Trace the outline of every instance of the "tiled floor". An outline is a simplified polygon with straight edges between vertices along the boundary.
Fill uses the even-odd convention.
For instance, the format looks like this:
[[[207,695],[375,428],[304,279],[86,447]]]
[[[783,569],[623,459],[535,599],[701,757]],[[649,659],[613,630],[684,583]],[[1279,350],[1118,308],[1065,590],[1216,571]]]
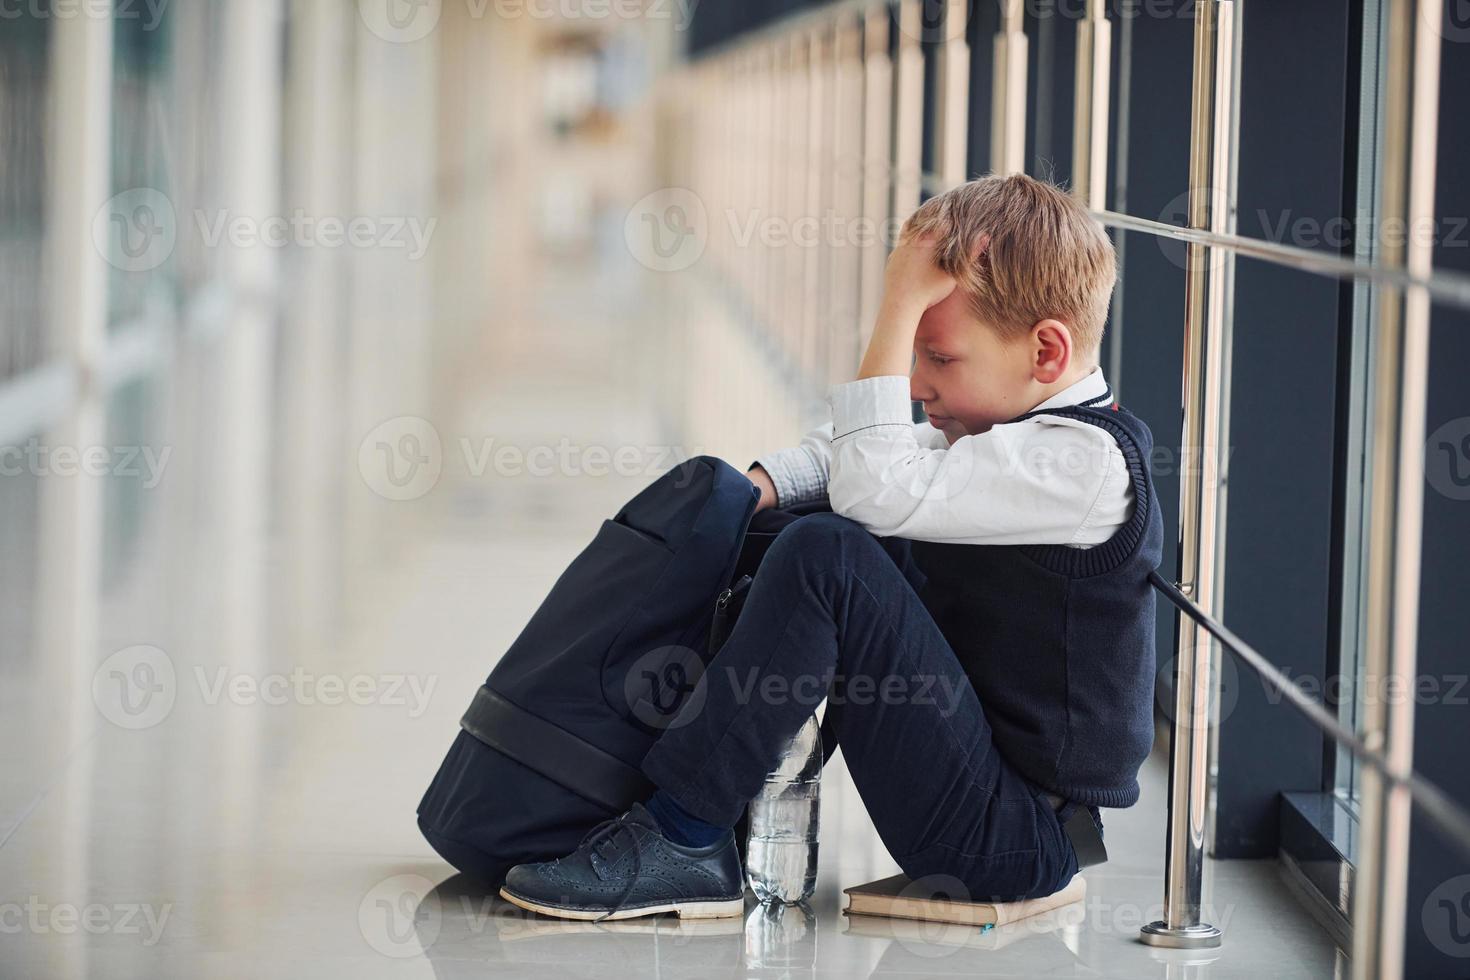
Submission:
[[[86,692],[93,678],[48,664],[37,655],[43,612],[30,573],[50,542],[37,538],[36,500],[49,490],[9,482],[0,498],[0,525],[19,535],[1,565],[9,644],[0,663],[0,977],[749,977],[1008,976],[1322,978],[1342,969],[1325,932],[1292,900],[1271,861],[1214,866],[1214,921],[1226,930],[1224,946],[1204,954],[1157,951],[1137,942],[1138,925],[1161,915],[1165,770],[1157,752],[1144,772],[1142,801],[1131,810],[1106,813],[1111,862],[1086,872],[1088,899],[1062,915],[993,932],[845,919],[840,888],[894,872],[838,759],[824,777],[820,882],[810,911],[749,909],[746,919],[691,924],[663,918],[597,926],[542,920],[465,886],[417,834],[413,812],[473,691],[579,545],[649,476],[499,480],[448,471],[434,493],[392,513],[391,557],[342,571],[343,582],[319,582],[323,595],[348,592],[342,614],[303,630],[311,595],[280,599],[301,544],[277,543],[264,553],[267,589],[244,610],[211,552],[194,539],[186,441],[176,471],[136,513],[107,496],[105,536],[136,536],[127,571],[105,581],[96,614],[98,647],[105,655],[143,643],[159,648],[167,661],[119,660],[134,679],[161,678],[174,700],[167,713],[138,728]],[[548,368],[504,372],[485,378],[483,398],[454,426],[473,433],[493,419],[497,438],[524,446],[570,430],[590,444],[611,433],[624,443],[657,429],[651,412],[614,390],[595,357],[579,363],[569,343]]]

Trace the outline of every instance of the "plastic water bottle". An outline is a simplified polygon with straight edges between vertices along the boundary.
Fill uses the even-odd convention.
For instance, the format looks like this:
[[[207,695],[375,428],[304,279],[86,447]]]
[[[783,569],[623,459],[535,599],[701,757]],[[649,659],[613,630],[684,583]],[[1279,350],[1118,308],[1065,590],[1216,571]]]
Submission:
[[[746,976],[771,975],[786,980],[816,977],[816,961],[818,924],[816,915],[807,904],[788,905],[772,902],[755,906],[747,914],[744,927]]]
[[[760,903],[796,904],[810,898],[815,889],[818,848],[820,779],[823,759],[819,725],[814,717],[808,719],[791,741],[774,770],[767,776],[763,787],[749,805],[749,831],[746,863],[748,882]]]

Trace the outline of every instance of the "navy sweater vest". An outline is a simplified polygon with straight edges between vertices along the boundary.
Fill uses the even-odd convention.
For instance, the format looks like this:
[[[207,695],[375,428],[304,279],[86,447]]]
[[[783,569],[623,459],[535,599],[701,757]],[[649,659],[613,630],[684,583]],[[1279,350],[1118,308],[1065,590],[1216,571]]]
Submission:
[[[957,655],[983,706],[998,750],[1025,778],[1065,798],[1105,807],[1131,807],[1140,795],[1136,774],[1152,748],[1155,671],[1155,596],[1148,575],[1161,562],[1162,526],[1148,464],[1153,439],[1145,423],[1116,404],[1109,409],[1072,406],[1029,413],[1016,420],[1046,414],[1076,419],[1101,427],[1115,437],[1132,476],[1135,503],[1129,519],[1107,542],[1085,549],[1054,545],[969,545],[912,541],[912,556],[928,579],[919,595]]]

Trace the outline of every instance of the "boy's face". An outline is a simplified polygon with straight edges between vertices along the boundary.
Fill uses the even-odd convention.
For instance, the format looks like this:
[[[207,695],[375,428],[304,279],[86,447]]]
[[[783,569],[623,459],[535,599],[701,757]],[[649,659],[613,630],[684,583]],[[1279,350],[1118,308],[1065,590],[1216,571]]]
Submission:
[[[915,362],[911,375],[911,399],[923,402],[931,424],[942,431],[951,445],[963,435],[979,434],[1035,407],[1027,402],[1035,390],[1029,345],[1022,341],[1004,344],[994,330],[976,320],[960,290],[955,290],[944,300],[929,308],[920,319],[915,337]]]

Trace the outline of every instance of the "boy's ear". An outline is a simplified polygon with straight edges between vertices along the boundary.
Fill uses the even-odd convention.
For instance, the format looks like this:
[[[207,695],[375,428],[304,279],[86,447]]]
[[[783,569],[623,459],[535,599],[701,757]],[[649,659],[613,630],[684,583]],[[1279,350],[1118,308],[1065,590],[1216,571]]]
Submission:
[[[1032,373],[1035,380],[1043,384],[1051,384],[1063,377],[1070,365],[1073,352],[1070,330],[1063,322],[1053,319],[1044,319],[1036,323],[1031,330],[1033,356]]]

